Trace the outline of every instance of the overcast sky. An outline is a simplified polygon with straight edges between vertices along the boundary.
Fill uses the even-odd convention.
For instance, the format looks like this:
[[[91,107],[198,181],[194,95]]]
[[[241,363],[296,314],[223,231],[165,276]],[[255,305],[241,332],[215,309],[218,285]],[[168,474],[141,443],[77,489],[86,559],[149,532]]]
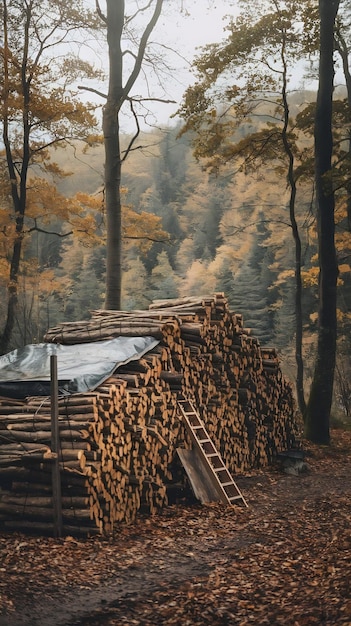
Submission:
[[[161,17],[159,27],[163,34],[167,33],[166,39],[169,43],[170,47],[174,47],[181,55],[187,59],[188,63],[182,61],[172,56],[172,62],[179,63],[179,68],[174,80],[170,80],[167,88],[168,94],[179,102],[186,88],[194,79],[190,66],[191,62],[201,46],[219,41],[225,37],[224,27],[227,22],[226,15],[233,15],[237,12],[236,3],[232,0],[182,0],[183,11],[174,12],[174,19],[170,18],[169,8]],[[178,106],[165,107],[165,113],[161,112],[161,107],[157,109],[166,121],[168,111],[174,112]]]

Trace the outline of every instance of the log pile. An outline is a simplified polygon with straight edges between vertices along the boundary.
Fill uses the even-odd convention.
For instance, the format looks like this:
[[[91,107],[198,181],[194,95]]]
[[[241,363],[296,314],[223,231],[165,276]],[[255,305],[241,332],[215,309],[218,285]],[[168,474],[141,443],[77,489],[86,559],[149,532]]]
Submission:
[[[160,343],[137,361],[119,367],[96,391],[59,397],[60,463],[62,491],[62,508],[64,532],[74,534],[111,533],[119,523],[133,521],[139,511],[153,514],[165,505],[174,485],[184,484],[186,480],[177,460],[176,448],[191,446],[176,404],[178,394],[191,398],[196,405],[209,433],[230,471],[235,474],[266,465],[279,451],[295,446],[297,432],[291,386],[282,376],[278,356],[274,348],[263,348],[244,326],[241,316],[231,312],[223,293],[206,298],[192,298],[154,302],[148,311],[95,311],[88,322],[67,323],[48,330],[45,341],[72,344],[124,336],[155,336]],[[50,397],[29,397],[23,402],[0,399],[0,526],[9,529],[28,529],[51,532],[52,524]]]

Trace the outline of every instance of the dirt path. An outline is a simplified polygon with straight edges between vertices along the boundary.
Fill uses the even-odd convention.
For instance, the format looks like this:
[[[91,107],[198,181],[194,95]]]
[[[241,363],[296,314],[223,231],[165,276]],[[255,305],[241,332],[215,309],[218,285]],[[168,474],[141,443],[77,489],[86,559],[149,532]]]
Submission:
[[[247,625],[251,624],[293,626],[345,624],[351,625],[351,595],[350,591],[351,559],[351,434],[335,431],[331,448],[320,449],[309,447],[307,460],[310,472],[298,477],[288,476],[274,467],[238,478],[238,483],[249,503],[249,508],[229,508],[222,505],[170,506],[155,518],[141,518],[133,525],[123,528],[112,538],[81,541],[69,537],[64,540],[30,537],[21,534],[0,536],[0,626],[156,626],[163,624],[185,626]]]

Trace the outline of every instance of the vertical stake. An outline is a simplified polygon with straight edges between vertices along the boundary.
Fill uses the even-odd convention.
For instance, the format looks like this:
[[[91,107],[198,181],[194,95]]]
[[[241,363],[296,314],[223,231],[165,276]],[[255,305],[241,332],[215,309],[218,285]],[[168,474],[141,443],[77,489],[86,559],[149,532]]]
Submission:
[[[61,481],[59,463],[59,450],[60,446],[59,437],[58,408],[58,385],[57,362],[57,355],[50,355],[50,362],[51,390],[51,448],[53,453],[52,476],[53,511],[54,523],[54,537],[62,537],[62,513],[61,490]]]

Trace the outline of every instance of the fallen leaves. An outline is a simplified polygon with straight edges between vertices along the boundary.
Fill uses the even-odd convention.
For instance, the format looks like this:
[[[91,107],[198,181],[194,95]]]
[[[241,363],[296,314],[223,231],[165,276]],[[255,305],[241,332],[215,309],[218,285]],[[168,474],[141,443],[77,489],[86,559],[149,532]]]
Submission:
[[[230,508],[220,504],[167,507],[157,518],[139,518],[135,524],[121,527],[113,538],[81,540],[71,537],[60,540],[16,534],[0,536],[0,622],[5,626],[57,626],[70,624],[77,626],[157,626],[163,624],[179,626],[270,625],[292,626],[351,625],[351,599],[349,587],[349,574],[351,570],[351,491],[349,478],[351,467],[351,433],[338,433],[331,448],[307,447],[309,472],[301,477],[288,476],[273,468],[238,477],[239,485],[249,503],[249,509]]]

